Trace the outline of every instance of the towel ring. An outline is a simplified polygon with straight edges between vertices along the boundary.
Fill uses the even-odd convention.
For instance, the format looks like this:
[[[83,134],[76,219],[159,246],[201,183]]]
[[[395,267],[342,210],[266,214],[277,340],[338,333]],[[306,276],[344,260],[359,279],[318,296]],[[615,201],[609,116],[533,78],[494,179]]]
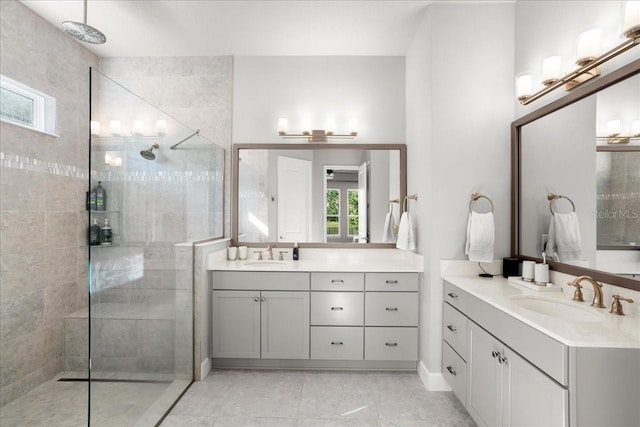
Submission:
[[[489,202],[491,207],[491,211],[489,212],[494,212],[494,206],[492,201],[489,197],[479,193],[475,192],[471,194],[471,199],[469,203],[469,212],[473,212],[472,207],[475,202],[480,199],[483,198],[487,199]]]
[[[408,201],[411,200],[417,200],[417,194],[412,194],[414,195],[405,196],[402,208],[403,208],[403,212],[409,212],[409,205]]]
[[[574,202],[569,198],[567,196],[555,194],[556,193],[548,193],[547,197],[550,203],[549,205],[549,209],[552,215],[556,214],[553,209],[553,202],[556,200],[563,198],[567,200],[571,203],[573,213],[576,210]]]

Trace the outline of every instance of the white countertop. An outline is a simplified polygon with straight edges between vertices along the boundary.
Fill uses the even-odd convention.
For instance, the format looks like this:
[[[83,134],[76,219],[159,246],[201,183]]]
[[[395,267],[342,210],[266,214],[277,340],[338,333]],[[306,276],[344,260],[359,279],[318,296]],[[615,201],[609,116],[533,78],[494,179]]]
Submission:
[[[319,272],[327,271],[336,272],[412,272],[419,273],[423,272],[423,265],[422,256],[410,252],[394,249],[360,249],[356,250],[344,249],[300,249],[300,260],[294,261],[290,259],[285,261],[260,262],[254,259],[246,261],[239,260],[233,261],[228,261],[216,253],[210,255],[207,264],[207,270],[242,271]]]
[[[442,278],[460,289],[553,338],[569,346],[582,347],[640,348],[640,316],[636,313],[620,316],[609,312],[611,303],[608,298],[604,301],[607,307],[603,309],[592,307],[586,291],[584,303],[572,301],[573,289],[563,284],[563,292],[539,292],[519,287],[510,283],[502,277],[482,278],[475,276],[463,276],[444,274]],[[532,297],[536,299],[548,299],[550,305],[554,306],[555,314],[545,314],[522,307],[516,301],[523,297]],[[573,304],[583,307],[590,320],[572,320],[570,312]],[[588,283],[584,283],[584,291],[591,287]],[[559,313],[565,306],[567,313]],[[634,305],[640,303],[635,297]],[[630,305],[622,303],[628,309]]]

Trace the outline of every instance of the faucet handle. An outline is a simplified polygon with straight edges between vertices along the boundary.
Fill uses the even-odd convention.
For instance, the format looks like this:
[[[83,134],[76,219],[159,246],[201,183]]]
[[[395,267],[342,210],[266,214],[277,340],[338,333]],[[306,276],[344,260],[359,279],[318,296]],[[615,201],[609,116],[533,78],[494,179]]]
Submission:
[[[258,254],[258,255],[257,259],[259,260],[263,260],[263,251],[255,251],[253,252]]]
[[[279,250],[279,260],[284,260],[284,254],[288,253],[288,251],[281,250],[280,252]]]
[[[581,285],[575,281],[571,282],[566,283],[570,286],[572,286],[576,287],[573,298],[574,301],[583,302],[584,302],[584,300],[582,290],[582,285]]]
[[[623,308],[622,304],[621,304],[620,300],[625,301],[629,303],[635,302],[631,299],[622,297],[623,296],[617,295],[613,295],[613,300],[614,298],[611,308],[610,313],[613,313],[617,315],[624,315]]]

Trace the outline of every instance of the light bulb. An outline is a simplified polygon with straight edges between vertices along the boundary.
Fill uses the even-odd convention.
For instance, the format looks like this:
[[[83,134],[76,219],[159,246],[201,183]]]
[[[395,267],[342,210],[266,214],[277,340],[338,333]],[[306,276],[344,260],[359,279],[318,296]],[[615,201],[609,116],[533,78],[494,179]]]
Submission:
[[[633,38],[637,36],[640,31],[640,1],[627,1],[625,7],[625,12],[623,24],[623,32],[626,37]]]
[[[516,95],[518,100],[523,100],[529,97],[532,93],[532,86],[533,88],[532,78],[531,74],[524,74],[517,77],[516,82]]]
[[[121,125],[120,121],[116,120],[111,120],[109,126],[109,133],[113,136],[120,136],[121,130]]]
[[[285,118],[279,118],[278,121],[278,131],[280,135],[285,135],[287,132],[287,119]]]
[[[580,35],[578,43],[577,57],[576,64],[583,66],[594,60],[600,53],[600,46],[602,30],[597,28],[585,31]]]
[[[619,120],[611,120],[607,122],[607,127],[608,135],[610,136],[617,135],[621,133],[621,121]]]
[[[551,56],[543,59],[542,72],[543,85],[550,85],[558,81],[561,76],[561,56]]]
[[[93,121],[90,122],[91,135],[94,136],[98,136],[100,135],[101,125],[100,127],[100,122],[91,120]]]
[[[141,120],[134,120],[133,126],[132,129],[132,134],[135,136],[142,136],[144,133],[144,122]]]
[[[156,121],[156,134],[159,136],[163,136],[167,135],[167,122],[161,119]]]

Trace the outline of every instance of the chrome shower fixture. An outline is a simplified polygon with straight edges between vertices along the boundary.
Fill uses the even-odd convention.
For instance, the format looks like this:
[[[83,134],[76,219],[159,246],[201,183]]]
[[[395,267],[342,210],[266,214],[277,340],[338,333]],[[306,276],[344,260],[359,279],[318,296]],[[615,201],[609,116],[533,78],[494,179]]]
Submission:
[[[174,149],[184,142],[195,136],[200,134],[200,129],[197,129],[194,133],[188,136],[170,147],[170,149]]]
[[[85,42],[93,44],[104,44],[106,41],[106,37],[102,32],[91,26],[87,25],[87,0],[84,0],[83,5],[83,16],[84,18],[82,23],[74,21],[65,21],[61,23],[62,28],[67,34],[76,39]]]
[[[144,159],[149,160],[155,160],[156,156],[153,152],[153,150],[159,148],[159,144],[153,144],[149,149],[140,151],[140,154]]]

